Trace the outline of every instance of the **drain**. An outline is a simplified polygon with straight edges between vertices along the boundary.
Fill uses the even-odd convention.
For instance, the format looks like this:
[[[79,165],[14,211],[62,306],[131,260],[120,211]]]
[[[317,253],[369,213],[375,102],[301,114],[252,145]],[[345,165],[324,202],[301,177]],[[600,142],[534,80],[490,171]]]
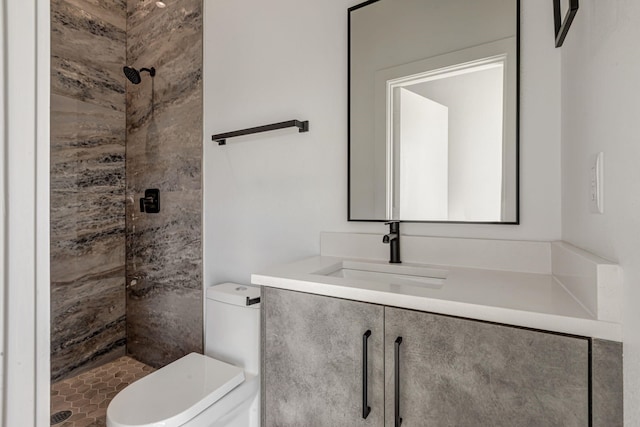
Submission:
[[[50,420],[50,424],[53,425],[58,424],[66,420],[70,417],[71,417],[72,413],[71,411],[65,410],[66,411],[61,411],[51,415]]]

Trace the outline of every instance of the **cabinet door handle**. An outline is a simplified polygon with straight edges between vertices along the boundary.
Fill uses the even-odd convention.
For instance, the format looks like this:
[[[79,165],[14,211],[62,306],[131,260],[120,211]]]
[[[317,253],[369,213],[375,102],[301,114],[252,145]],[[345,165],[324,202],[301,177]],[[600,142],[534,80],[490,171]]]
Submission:
[[[363,361],[362,384],[362,415],[363,419],[367,418],[371,410],[371,409],[368,405],[368,343],[368,339],[371,335],[371,331],[367,330],[363,335]]]
[[[395,427],[400,427],[402,423],[402,419],[400,416],[400,345],[403,339],[399,336],[395,341],[394,346],[394,353],[395,375],[395,402],[394,400]]]

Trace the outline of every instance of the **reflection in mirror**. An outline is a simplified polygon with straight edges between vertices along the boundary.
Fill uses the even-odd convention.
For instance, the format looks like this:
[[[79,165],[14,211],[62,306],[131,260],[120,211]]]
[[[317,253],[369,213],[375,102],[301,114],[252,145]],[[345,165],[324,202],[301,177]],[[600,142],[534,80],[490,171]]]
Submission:
[[[349,199],[350,220],[386,220],[456,222],[517,223],[517,2],[513,0],[479,0],[475,3],[456,0],[382,0],[350,9],[350,166]],[[449,24],[456,32],[465,27],[465,34],[452,34],[448,40],[435,39],[430,32],[447,35]]]
[[[440,70],[431,71],[389,82],[392,91],[390,104],[392,137],[388,141],[394,151],[393,158],[397,159],[388,172],[394,181],[391,195],[392,217],[407,220],[420,220],[424,218],[440,221],[464,221],[471,217],[476,221],[499,222],[503,216],[502,207],[502,151],[504,74],[506,54]]]

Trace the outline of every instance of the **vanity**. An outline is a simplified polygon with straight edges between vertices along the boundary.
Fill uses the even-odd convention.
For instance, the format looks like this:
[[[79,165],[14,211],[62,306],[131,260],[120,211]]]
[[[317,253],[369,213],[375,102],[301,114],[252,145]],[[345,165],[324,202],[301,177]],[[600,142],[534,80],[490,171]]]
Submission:
[[[252,284],[262,285],[262,426],[365,426],[422,427],[511,426],[614,427],[623,425],[622,381],[621,276],[618,266],[565,243],[406,236],[395,226],[381,234],[321,233],[321,255],[274,267],[252,275]],[[349,8],[349,152],[348,221],[494,224],[502,227],[519,225],[519,174],[520,0],[411,0],[405,1],[373,0]]]
[[[263,425],[268,426],[431,426],[622,426],[622,349],[619,317],[620,273],[617,266],[562,242],[528,242],[403,236],[403,263],[395,266],[387,262],[388,251],[377,234],[322,233],[320,255],[270,269],[252,276],[252,283],[262,285]]]

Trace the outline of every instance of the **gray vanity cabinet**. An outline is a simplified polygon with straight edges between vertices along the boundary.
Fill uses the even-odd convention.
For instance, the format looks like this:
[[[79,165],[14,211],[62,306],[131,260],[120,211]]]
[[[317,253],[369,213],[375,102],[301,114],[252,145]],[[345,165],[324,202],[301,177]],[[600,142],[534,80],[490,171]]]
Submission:
[[[622,427],[622,347],[620,343],[577,337],[422,312],[265,287],[262,296],[263,341],[262,392],[262,425],[266,427],[347,427],[396,427],[396,404],[402,427],[473,427],[495,426],[568,427]],[[363,333],[371,331],[367,344],[367,405],[372,409],[367,418],[363,419]]]
[[[399,414],[402,419],[402,427],[521,426],[541,426],[584,427],[589,426],[589,392],[589,339],[572,337],[396,308],[385,307],[385,342],[386,426],[395,426],[396,400],[395,386],[396,362],[399,368]],[[402,342],[397,346],[395,341],[402,336]],[[396,361],[396,346],[399,354]]]
[[[262,294],[263,347],[262,386],[262,426],[297,427],[357,426],[378,427],[384,426],[384,385],[383,362],[384,310],[382,306],[265,287]],[[366,419],[363,418],[363,348],[365,344],[364,335],[367,330],[372,331],[366,342],[368,352],[367,373],[367,403],[371,410]]]

